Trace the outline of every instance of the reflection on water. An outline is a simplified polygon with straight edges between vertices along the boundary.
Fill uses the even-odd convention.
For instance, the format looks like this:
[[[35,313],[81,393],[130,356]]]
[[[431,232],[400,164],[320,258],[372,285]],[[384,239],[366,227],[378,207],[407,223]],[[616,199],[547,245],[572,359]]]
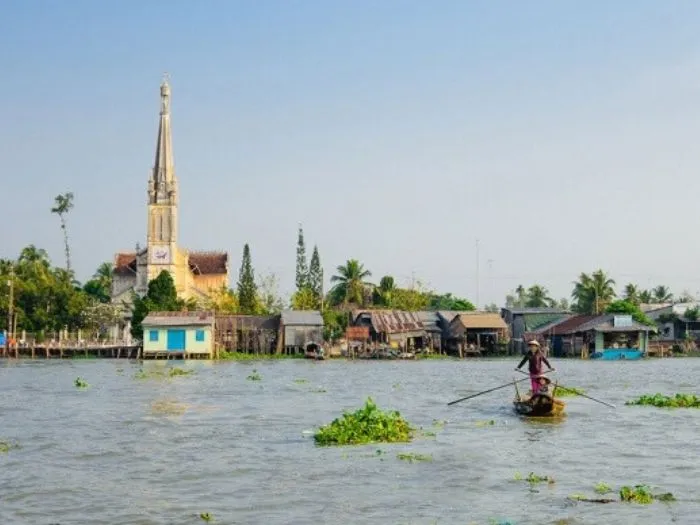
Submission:
[[[217,523],[487,524],[499,519],[513,523],[633,524],[696,523],[700,505],[688,480],[699,479],[700,467],[691,450],[700,429],[700,411],[674,411],[624,406],[624,401],[645,393],[699,392],[700,360],[666,360],[622,363],[557,361],[561,380],[619,407],[613,410],[582,398],[567,398],[567,417],[525,420],[512,411],[513,390],[507,388],[448,407],[446,402],[507,382],[513,365],[510,361],[398,362],[287,361],[248,363],[129,363],[122,361],[1,361],[0,368],[0,441],[17,442],[22,446],[0,454],[0,524],[201,524],[200,513],[209,512]],[[313,429],[360,405],[371,395],[381,407],[397,409],[426,434],[412,444],[320,449],[313,444]],[[594,495],[594,484],[603,481],[613,487],[649,483],[654,492],[673,492],[680,501],[669,505],[601,505],[570,501],[569,494]],[[535,485],[514,479],[515,472],[552,476],[556,483]],[[398,452],[433,456],[431,462],[405,462],[397,458]],[[160,372],[175,365],[196,371],[191,375],[172,377]],[[80,375],[91,387],[77,390],[72,382]],[[245,380],[255,367],[263,381]]]

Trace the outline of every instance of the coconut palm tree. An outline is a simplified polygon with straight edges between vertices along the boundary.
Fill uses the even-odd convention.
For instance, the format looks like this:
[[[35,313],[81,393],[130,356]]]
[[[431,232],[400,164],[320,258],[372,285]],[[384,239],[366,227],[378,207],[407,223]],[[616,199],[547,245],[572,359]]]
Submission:
[[[648,290],[642,290],[639,294],[639,300],[641,304],[649,304],[654,302],[653,296],[651,292]]]
[[[554,303],[553,299],[550,297],[547,289],[541,285],[535,284],[528,288],[525,294],[525,307],[543,307],[552,306]]]
[[[70,260],[70,250],[66,225],[66,216],[73,207],[74,206],[73,202],[74,194],[71,192],[66,192],[55,197],[55,206],[51,208],[51,212],[57,214],[60,219],[61,228],[63,232],[65,253],[66,257],[66,270],[70,273],[71,269]]]
[[[598,314],[604,311],[606,306],[614,299],[616,295],[613,287],[616,282],[607,276],[603,271],[599,269],[591,274],[581,273],[579,280],[574,283],[574,289],[572,293],[572,298],[576,301],[575,310],[580,313]]]
[[[331,282],[336,283],[329,294],[336,302],[349,303],[364,304],[366,296],[365,290],[369,283],[365,279],[371,276],[371,272],[365,269],[363,265],[357,259],[350,259],[342,266],[336,268],[337,274],[331,277]]]
[[[383,306],[390,307],[392,304],[393,295],[396,289],[394,277],[390,276],[385,276],[381,278],[379,285],[374,292],[374,300],[376,304]]]
[[[673,295],[668,287],[661,285],[655,287],[652,291],[652,297],[655,303],[667,303],[673,301]]]
[[[640,292],[638,286],[629,282],[624,289],[624,299],[627,301],[637,305],[640,303],[640,296],[639,298]]]

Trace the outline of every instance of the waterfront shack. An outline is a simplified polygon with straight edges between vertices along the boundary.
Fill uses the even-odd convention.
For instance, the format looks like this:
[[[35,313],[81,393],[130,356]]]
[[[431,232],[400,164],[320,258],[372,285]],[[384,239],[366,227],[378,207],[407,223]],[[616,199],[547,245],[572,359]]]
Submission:
[[[283,347],[285,352],[290,354],[295,353],[303,353],[312,348],[320,349],[323,345],[323,337],[324,323],[322,315],[319,311],[309,311],[286,310],[281,313],[281,330],[283,334]]]
[[[657,324],[658,334],[658,340],[665,342],[672,342],[680,344],[687,340],[697,340],[700,336],[700,321],[699,316],[698,303],[692,302],[687,302],[661,306],[661,307],[647,311],[646,315]]]
[[[180,312],[150,312],[142,322],[144,334],[143,341],[143,358],[212,358],[214,351],[214,316],[213,312],[193,311],[184,311]]]
[[[448,351],[456,353],[461,357],[468,355],[481,355],[485,353],[495,353],[499,342],[507,338],[508,328],[504,320],[497,313],[483,312],[469,312],[459,314],[451,321],[449,329]]]
[[[575,357],[580,356],[586,347],[592,342],[587,339],[588,335],[584,332],[577,330],[582,326],[602,316],[596,315],[573,315],[548,324],[527,334],[525,337],[526,341],[536,340],[541,344],[549,348],[553,357]]]
[[[238,314],[217,314],[215,318],[215,343],[217,351],[262,354],[271,354],[278,351],[278,345],[281,338],[279,333],[280,329],[280,315],[262,316]]]
[[[435,352],[441,352],[443,348],[443,329],[441,325],[442,320],[437,311],[418,311],[416,314],[421,322],[426,333],[426,348]]]
[[[369,328],[370,340],[376,345],[388,345],[404,351],[411,351],[429,347],[429,336],[417,312],[411,312],[395,310],[355,310],[352,314],[352,326],[365,326]]]
[[[526,352],[527,334],[535,331],[542,327],[571,316],[570,312],[562,309],[552,308],[501,308],[501,315],[509,329],[511,338],[510,345],[510,353],[521,354]]]

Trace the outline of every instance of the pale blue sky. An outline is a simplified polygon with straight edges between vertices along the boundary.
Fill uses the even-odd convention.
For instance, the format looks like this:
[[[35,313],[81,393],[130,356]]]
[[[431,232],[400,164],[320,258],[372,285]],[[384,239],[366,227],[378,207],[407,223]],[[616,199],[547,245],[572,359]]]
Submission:
[[[171,75],[175,162],[181,190],[181,243],[189,248],[229,250],[234,284],[244,242],[250,243],[256,272],[279,274],[284,293],[293,288],[297,223],[303,223],[309,248],[318,243],[327,278],[346,258],[359,258],[377,279],[388,272],[404,283],[414,274],[434,288],[476,299],[475,240],[481,239],[480,303],[498,301],[518,284],[542,283],[557,297],[568,296],[577,273],[603,268],[619,281],[670,285],[675,292],[700,290],[696,233],[700,176],[700,2],[694,1],[349,1],[62,1],[0,0],[0,157],[4,222],[0,256],[13,257],[29,242],[47,249],[56,263],[63,261],[58,220],[48,212],[56,193],[72,190],[77,204],[68,221],[78,277],[85,280],[99,263],[145,240],[147,179],[153,162],[158,113],[158,87],[164,70]]]

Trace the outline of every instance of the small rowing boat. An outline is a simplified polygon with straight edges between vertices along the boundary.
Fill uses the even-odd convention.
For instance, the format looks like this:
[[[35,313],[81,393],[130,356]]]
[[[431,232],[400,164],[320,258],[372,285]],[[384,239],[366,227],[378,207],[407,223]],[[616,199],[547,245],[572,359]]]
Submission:
[[[514,382],[516,393],[515,398],[513,402],[516,413],[528,417],[554,417],[563,415],[566,403],[556,398],[547,391],[543,392],[539,392],[533,395],[530,391],[526,395],[521,395],[518,390],[517,386]]]

